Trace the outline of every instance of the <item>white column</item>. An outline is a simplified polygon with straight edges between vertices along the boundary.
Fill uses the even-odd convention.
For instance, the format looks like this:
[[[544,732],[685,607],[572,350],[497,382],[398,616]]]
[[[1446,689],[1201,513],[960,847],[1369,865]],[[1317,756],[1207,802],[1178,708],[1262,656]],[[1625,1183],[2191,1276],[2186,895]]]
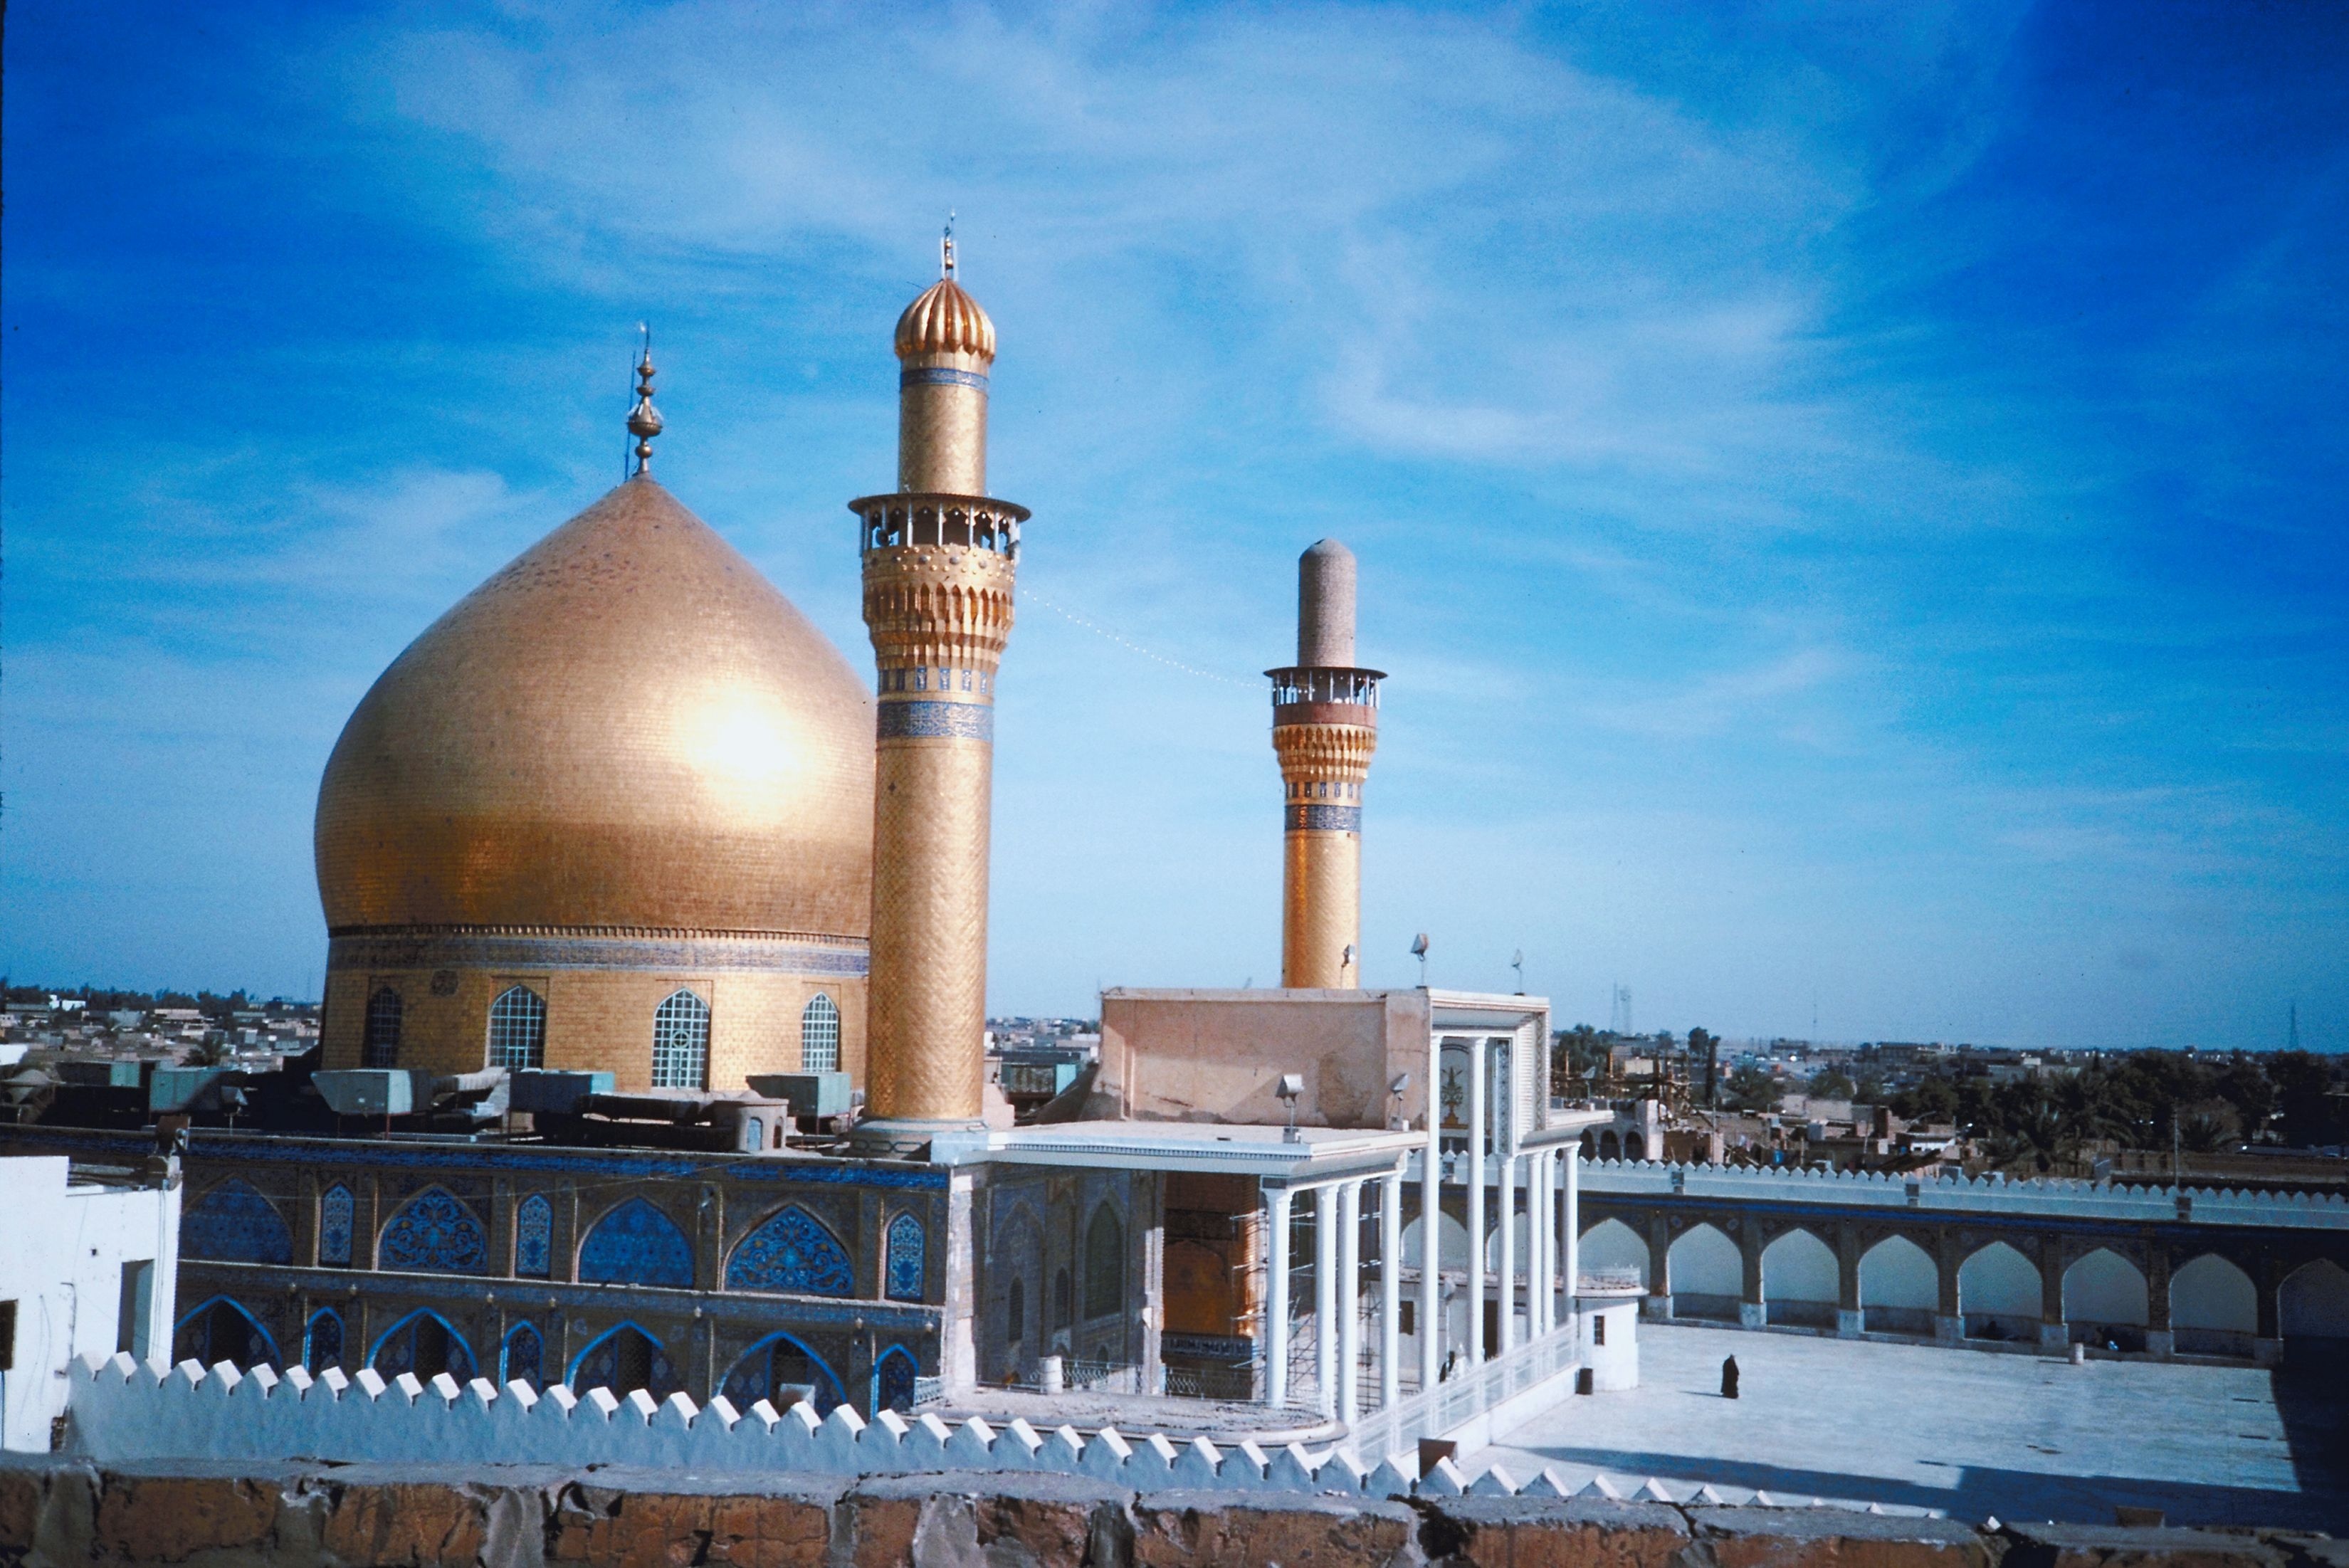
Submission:
[[[1263,1337],[1267,1365],[1265,1385],[1267,1404],[1278,1408],[1288,1399],[1290,1226],[1291,1193],[1285,1186],[1264,1189],[1268,1229]]]
[[[1580,1163],[1578,1149],[1571,1146],[1563,1151],[1564,1179],[1562,1185],[1562,1287],[1565,1297],[1565,1315],[1568,1325],[1578,1335],[1579,1323],[1575,1303],[1579,1278],[1578,1257],[1579,1231],[1578,1195]]]
[[[1440,1089],[1430,1088],[1427,1138],[1423,1158],[1420,1189],[1420,1222],[1423,1236],[1416,1325],[1422,1390],[1434,1387],[1439,1376],[1442,1351],[1440,1277],[1442,1222],[1441,1186],[1443,1162],[1439,1109]]]
[[[1362,1181],[1356,1180],[1340,1183],[1337,1189],[1338,1256],[1335,1274],[1338,1302],[1338,1418],[1350,1425],[1360,1416],[1360,1205]]]
[[[1526,1157],[1526,1205],[1528,1222],[1528,1242],[1525,1268],[1526,1283],[1528,1341],[1540,1337],[1547,1330],[1545,1302],[1547,1293],[1546,1269],[1548,1252],[1544,1228],[1545,1209],[1542,1184],[1548,1171],[1547,1150],[1537,1150]]]
[[[1468,1326],[1463,1365],[1474,1366],[1484,1358],[1481,1330],[1484,1299],[1484,1275],[1485,1145],[1491,1130],[1486,1111],[1485,1071],[1490,1047],[1478,1039],[1468,1053],[1470,1066],[1467,1115],[1466,1227],[1468,1235],[1466,1290]]]
[[[1332,1187],[1324,1186],[1315,1191],[1315,1265],[1317,1398],[1319,1408],[1325,1417],[1336,1414],[1337,1290],[1337,1244],[1339,1233]]]
[[[1515,1324],[1517,1274],[1514,1227],[1518,1157],[1506,1152],[1501,1155],[1496,1181],[1496,1202],[1498,1217],[1496,1272],[1498,1290],[1498,1351],[1505,1355],[1517,1344]]]
[[[1381,1346],[1380,1350],[1381,1407],[1391,1408],[1400,1400],[1400,1264],[1402,1174],[1400,1169],[1381,1181],[1380,1226]]]
[[[1538,1189],[1540,1281],[1538,1309],[1541,1331],[1546,1334],[1557,1326],[1556,1291],[1557,1255],[1556,1233],[1556,1190],[1557,1152],[1548,1149],[1540,1156]]]

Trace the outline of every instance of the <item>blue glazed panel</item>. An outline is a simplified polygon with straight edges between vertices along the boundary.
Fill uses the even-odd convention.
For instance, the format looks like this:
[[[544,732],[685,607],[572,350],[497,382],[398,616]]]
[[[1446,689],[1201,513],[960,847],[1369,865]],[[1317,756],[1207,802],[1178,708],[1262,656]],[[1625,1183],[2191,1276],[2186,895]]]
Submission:
[[[478,1274],[487,1272],[488,1254],[484,1229],[470,1209],[444,1189],[431,1187],[409,1202],[385,1228],[378,1249],[378,1266],[395,1270]]]
[[[516,1273],[522,1276],[547,1278],[551,1272],[552,1208],[547,1199],[540,1195],[532,1195],[524,1200],[517,1208]]]
[[[329,1188],[321,1200],[319,1245],[319,1260],[322,1264],[347,1266],[352,1261],[355,1204],[353,1195],[347,1187],[337,1184]]]
[[[965,738],[993,742],[993,708],[986,704],[927,701],[885,701],[878,706],[877,738]]]
[[[291,1233],[277,1209],[253,1186],[240,1179],[231,1178],[215,1186],[182,1215],[181,1242],[182,1255],[201,1260],[269,1264],[292,1264]]]
[[[887,1233],[885,1295],[892,1300],[916,1301],[923,1299],[925,1267],[925,1232],[919,1220],[911,1213],[901,1213],[891,1222]]]
[[[693,1253],[689,1242],[664,1212],[646,1200],[634,1197],[609,1212],[590,1231],[580,1249],[579,1279],[585,1283],[627,1284],[690,1288],[693,1283]]]
[[[847,1253],[831,1232],[805,1210],[791,1204],[755,1228],[734,1250],[726,1272],[727,1289],[846,1296],[854,1295],[853,1274]]]

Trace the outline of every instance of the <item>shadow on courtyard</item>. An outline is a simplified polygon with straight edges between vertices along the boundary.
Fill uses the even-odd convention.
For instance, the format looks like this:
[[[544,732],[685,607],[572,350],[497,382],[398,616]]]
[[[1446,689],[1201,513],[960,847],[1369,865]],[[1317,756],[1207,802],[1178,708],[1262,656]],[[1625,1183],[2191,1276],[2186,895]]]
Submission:
[[[2290,1449],[2296,1480],[2304,1491],[2335,1500],[2336,1509],[2349,1508],[2340,1501],[2349,1497],[2349,1357],[2312,1354],[2295,1347],[2285,1365],[2271,1372],[2271,1396]]]
[[[1811,1496],[1940,1510],[1953,1518],[1976,1522],[1992,1515],[2003,1521],[2113,1523],[2116,1506],[2161,1509],[2171,1524],[2292,1526],[2337,1532],[2349,1525],[2349,1497],[2340,1486],[2302,1481],[2310,1489],[2302,1493],[2124,1477],[2078,1476],[1951,1463],[1950,1486],[1926,1486],[1881,1477],[1713,1458],[1592,1448],[1526,1446],[1523,1450],[1543,1460],[1599,1470],[1614,1476],[1657,1476],[1754,1489],[1783,1496]]]

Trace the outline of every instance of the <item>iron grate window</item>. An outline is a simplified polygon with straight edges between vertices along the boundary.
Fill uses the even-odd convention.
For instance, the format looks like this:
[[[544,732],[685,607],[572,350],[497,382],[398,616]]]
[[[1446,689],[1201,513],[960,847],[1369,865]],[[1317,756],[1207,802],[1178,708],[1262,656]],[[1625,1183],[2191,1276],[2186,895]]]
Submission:
[[[838,1070],[841,1026],[839,1008],[828,995],[820,993],[808,1003],[802,1015],[802,1072],[829,1072]]]
[[[543,1066],[546,1024],[546,1005],[543,998],[524,985],[514,985],[502,992],[492,1003],[489,1016],[489,1066],[512,1069],[537,1068]]]
[[[679,990],[664,1000],[656,1010],[653,1037],[651,1085],[655,1088],[700,1088],[706,1087],[710,1014],[709,1004],[690,990]]]
[[[362,1065],[372,1069],[395,1068],[400,1043],[403,1006],[399,992],[388,985],[378,988],[368,999],[364,1028]]]

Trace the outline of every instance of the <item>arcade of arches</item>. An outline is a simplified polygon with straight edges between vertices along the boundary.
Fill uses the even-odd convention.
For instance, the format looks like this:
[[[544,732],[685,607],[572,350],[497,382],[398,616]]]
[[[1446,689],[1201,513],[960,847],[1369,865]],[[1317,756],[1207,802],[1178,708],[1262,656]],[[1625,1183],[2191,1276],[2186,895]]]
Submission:
[[[2102,1239],[2049,1230],[1997,1235],[1960,1224],[1892,1231],[1828,1219],[1807,1224],[1750,1212],[1684,1221],[1653,1214],[1645,1235],[1619,1214],[1596,1219],[1581,1234],[1582,1270],[1636,1273],[1655,1315],[1756,1326],[1779,1326],[1955,1340],[2085,1345],[2112,1350],[2268,1360],[2299,1355],[2349,1355],[2349,1270],[2330,1257],[2300,1255],[2255,1237]]]

